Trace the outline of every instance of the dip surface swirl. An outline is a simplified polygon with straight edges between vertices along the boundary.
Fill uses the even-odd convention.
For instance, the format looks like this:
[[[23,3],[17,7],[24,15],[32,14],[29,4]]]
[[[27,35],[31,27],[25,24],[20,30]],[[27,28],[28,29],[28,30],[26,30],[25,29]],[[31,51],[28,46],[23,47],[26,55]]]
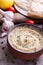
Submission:
[[[17,27],[10,33],[8,37],[9,41],[12,45],[14,48],[14,49],[24,52],[34,52],[40,50],[42,47],[42,37],[40,33],[27,27],[23,26],[19,26]]]

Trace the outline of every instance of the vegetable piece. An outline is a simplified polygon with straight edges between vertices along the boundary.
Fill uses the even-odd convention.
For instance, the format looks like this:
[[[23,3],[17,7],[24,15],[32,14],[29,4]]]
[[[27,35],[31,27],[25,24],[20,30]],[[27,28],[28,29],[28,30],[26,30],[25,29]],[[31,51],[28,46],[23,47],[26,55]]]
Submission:
[[[35,24],[33,20],[27,20],[26,23],[29,24]]]
[[[9,21],[12,21],[14,16],[14,13],[10,11],[8,11],[4,12],[4,11],[0,9],[0,12],[4,17],[5,18]]]
[[[14,23],[10,21],[9,21],[4,18],[4,21],[2,27],[2,32],[7,32],[11,31],[14,27]]]
[[[19,13],[15,13],[13,18],[13,22],[16,23],[21,23],[26,21],[27,19],[28,21],[28,18]]]
[[[5,32],[3,33],[1,33],[0,38],[6,37],[7,35],[7,33]]]
[[[3,20],[3,15],[1,13],[0,16],[0,24],[4,23],[3,22],[3,21],[2,18]]]
[[[10,7],[14,4],[14,0],[0,0],[0,8],[5,10]]]
[[[14,8],[15,7],[10,7],[5,10],[10,11],[14,13],[16,12]]]

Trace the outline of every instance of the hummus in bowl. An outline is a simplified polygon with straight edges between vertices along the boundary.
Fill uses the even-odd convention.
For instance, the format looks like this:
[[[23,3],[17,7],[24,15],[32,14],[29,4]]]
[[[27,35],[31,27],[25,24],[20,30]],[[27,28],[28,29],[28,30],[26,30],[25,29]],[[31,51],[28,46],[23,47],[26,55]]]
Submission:
[[[15,28],[14,29],[12,32],[10,32],[9,36],[8,34],[8,39],[11,46],[15,49],[21,52],[25,53],[29,53],[39,51],[42,47],[43,49],[43,40],[42,36],[39,32],[34,29],[31,28],[27,26],[19,26]]]

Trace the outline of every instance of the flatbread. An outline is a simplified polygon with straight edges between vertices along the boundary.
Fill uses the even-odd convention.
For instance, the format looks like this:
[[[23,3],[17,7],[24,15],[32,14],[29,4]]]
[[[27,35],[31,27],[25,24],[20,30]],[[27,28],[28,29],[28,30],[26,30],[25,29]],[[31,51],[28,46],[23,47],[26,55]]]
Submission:
[[[43,6],[42,2],[32,2],[30,10],[28,10],[28,15],[31,16],[35,17],[36,18],[43,18]]]
[[[16,5],[25,11],[27,11],[27,15],[34,18],[43,18],[43,0],[14,0]]]
[[[32,0],[14,0],[15,4],[24,10],[28,11],[30,7],[31,1]]]

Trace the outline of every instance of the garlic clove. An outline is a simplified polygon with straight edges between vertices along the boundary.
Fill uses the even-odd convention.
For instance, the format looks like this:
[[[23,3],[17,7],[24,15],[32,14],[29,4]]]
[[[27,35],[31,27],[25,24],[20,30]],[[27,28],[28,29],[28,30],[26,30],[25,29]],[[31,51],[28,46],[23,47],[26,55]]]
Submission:
[[[6,20],[11,21],[13,20],[14,14],[14,13],[10,11],[6,11],[8,12],[5,12],[4,18],[5,16]]]
[[[10,21],[7,21],[4,17],[4,21],[2,27],[2,32],[4,30],[5,31],[9,31],[13,29],[14,27],[14,23]]]
[[[3,33],[1,33],[0,38],[6,37],[7,35],[7,33],[5,32]]]
[[[13,20],[14,14],[13,12],[9,11],[4,12],[4,11],[0,9],[0,13],[7,19],[5,20],[12,21]]]
[[[0,10],[0,14],[4,15],[5,13],[1,8]]]

